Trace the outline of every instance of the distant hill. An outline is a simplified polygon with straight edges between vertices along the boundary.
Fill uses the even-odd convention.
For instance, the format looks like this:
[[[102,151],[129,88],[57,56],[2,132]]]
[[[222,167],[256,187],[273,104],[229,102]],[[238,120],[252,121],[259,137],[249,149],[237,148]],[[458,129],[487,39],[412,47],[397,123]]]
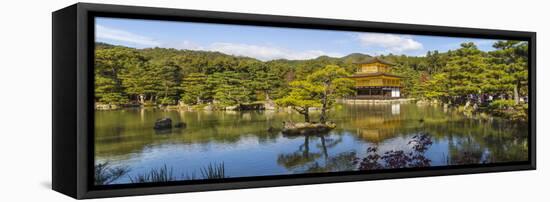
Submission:
[[[338,63],[351,64],[359,61],[366,60],[373,57],[367,54],[357,53],[353,53],[342,57],[332,57],[323,55],[313,59],[296,60],[282,59],[276,59],[267,62],[293,63],[308,61],[330,61],[330,63]],[[176,49],[170,48],[146,48],[144,49],[135,49],[148,55],[157,53],[162,55],[165,54],[171,55],[174,54],[202,54],[209,55],[212,57],[231,57],[236,58],[258,60],[253,58],[241,56],[236,56],[214,51],[183,50]],[[125,47],[101,42],[95,42],[96,49],[104,49],[118,47]]]
[[[358,58],[367,57],[371,57],[371,56],[367,54],[357,53],[352,53],[350,54],[349,54],[343,57],[344,59],[351,58]]]
[[[117,46],[101,42],[96,42],[95,44],[95,48],[98,49],[102,49],[115,47]]]
[[[357,53],[353,53],[351,54],[350,54],[341,58],[342,60],[343,58],[344,63],[353,63],[366,60],[371,58],[373,57],[367,54]]]

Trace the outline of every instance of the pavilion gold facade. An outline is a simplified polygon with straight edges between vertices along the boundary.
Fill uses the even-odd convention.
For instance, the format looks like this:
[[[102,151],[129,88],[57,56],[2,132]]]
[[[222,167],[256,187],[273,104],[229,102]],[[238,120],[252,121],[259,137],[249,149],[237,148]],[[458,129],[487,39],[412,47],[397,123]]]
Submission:
[[[375,57],[366,61],[357,63],[359,66],[354,74],[350,78],[356,81],[356,86],[357,93],[356,99],[388,99],[397,98],[401,97],[401,93],[402,77],[394,75],[389,73],[393,65],[392,63],[383,60]]]

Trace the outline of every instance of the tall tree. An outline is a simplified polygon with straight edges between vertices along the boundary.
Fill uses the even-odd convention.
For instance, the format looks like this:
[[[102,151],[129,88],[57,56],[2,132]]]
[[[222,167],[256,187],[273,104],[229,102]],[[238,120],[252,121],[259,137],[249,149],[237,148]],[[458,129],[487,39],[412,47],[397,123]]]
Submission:
[[[249,79],[246,74],[233,71],[226,71],[222,72],[217,72],[213,74],[209,77],[207,81],[209,85],[213,86],[213,97],[215,101],[219,104],[223,106],[227,106],[238,105],[252,101],[251,100],[252,92],[249,88]]]
[[[350,76],[343,68],[333,65],[327,65],[325,68],[318,70],[307,76],[305,80],[295,81],[291,82],[290,85],[291,90],[289,95],[277,100],[276,103],[281,106],[290,106],[296,111],[304,116],[304,122],[310,122],[309,112],[309,108],[314,107],[320,107],[321,111],[320,122],[324,124],[327,120],[327,111],[332,108],[337,98],[352,94],[354,93],[354,81],[345,77]]]
[[[440,54],[439,51],[435,50],[436,51],[428,51],[425,58],[427,65],[427,71],[430,75],[440,71],[445,65],[446,63],[447,58],[446,57],[444,54]]]
[[[128,95],[136,100],[141,104],[145,104],[146,97],[151,97],[155,95],[157,91],[157,85],[153,71],[149,64],[149,63],[144,62],[142,63],[130,66],[126,69],[121,74],[122,83],[125,89],[125,91]]]
[[[498,50],[491,52],[493,59],[493,63],[498,66],[505,72],[511,76],[512,83],[513,87],[513,93],[514,99],[516,104],[519,104],[520,98],[520,90],[528,84],[528,46],[527,42],[515,41],[498,41],[492,46]]]
[[[400,64],[396,67],[391,69],[392,73],[402,77],[401,87],[401,94],[405,96],[414,97],[422,97],[421,94],[420,84],[422,80],[421,77],[423,72],[415,70],[410,67],[405,65]]]
[[[327,65],[326,67],[313,73],[307,77],[307,81],[313,84],[318,86],[320,92],[318,96],[321,101],[321,111],[320,122],[324,124],[327,120],[327,110],[331,109],[336,101],[337,98],[340,98],[345,96],[354,94],[355,92],[354,87],[355,83],[352,79],[347,78],[349,75],[344,68],[339,67],[335,65]]]
[[[448,93],[453,104],[462,104],[467,101],[467,96],[474,94],[480,94],[481,90],[480,86],[483,81],[482,74],[487,67],[487,60],[483,52],[479,50],[475,44],[471,42],[461,44],[461,48],[451,52],[449,60],[442,71],[447,75],[448,81],[443,84],[448,88]]]
[[[128,99],[125,89],[122,83],[121,75],[130,68],[137,66],[143,66],[145,59],[138,52],[133,49],[121,47],[114,47],[112,48],[96,50],[95,57],[95,95],[98,101],[113,104],[119,104],[126,103]]]
[[[154,69],[154,79],[157,86],[157,97],[160,98],[160,104],[175,104],[179,97],[179,87],[181,83],[181,68],[172,61],[168,60],[156,64],[152,64]]]
[[[207,82],[207,75],[203,73],[191,73],[183,78],[181,85],[182,93],[181,98],[184,102],[184,103],[193,105],[198,104],[202,104],[206,100],[210,99],[212,95],[212,91],[211,87]]]
[[[310,122],[309,110],[313,107],[321,107],[322,105],[321,101],[318,97],[318,95],[322,90],[319,86],[311,83],[307,81],[294,81],[290,83],[290,93],[286,96],[282,98],[276,100],[277,105],[285,107],[290,107],[294,110],[300,114],[304,116],[304,122]]]
[[[441,101],[445,102],[449,102],[450,95],[447,87],[449,86],[449,75],[445,73],[437,73],[431,76],[432,77],[420,86],[423,90],[423,96],[429,99],[441,100]]]
[[[265,97],[266,101],[270,102],[272,97],[273,92],[277,91],[283,84],[283,78],[279,77],[276,73],[271,70],[267,65],[260,64],[255,68],[251,68],[251,76],[252,78],[250,83],[250,87],[256,91],[261,92]]]

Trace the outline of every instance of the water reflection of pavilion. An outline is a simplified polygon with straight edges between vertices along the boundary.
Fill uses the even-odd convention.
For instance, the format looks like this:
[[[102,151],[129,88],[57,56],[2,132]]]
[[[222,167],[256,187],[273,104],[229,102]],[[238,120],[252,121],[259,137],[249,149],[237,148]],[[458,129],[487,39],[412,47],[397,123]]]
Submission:
[[[375,116],[371,115],[359,116],[355,116],[355,119],[350,121],[351,127],[355,129],[358,136],[359,137],[370,142],[378,143],[395,136],[401,126],[400,105],[398,104],[391,104],[393,105],[380,106],[375,110],[378,112]]]
[[[366,124],[361,126],[357,128],[357,135],[363,139],[368,141],[377,143],[395,136],[397,133],[397,129],[400,124],[400,119],[386,120],[383,118],[373,118],[375,119],[368,120]]]

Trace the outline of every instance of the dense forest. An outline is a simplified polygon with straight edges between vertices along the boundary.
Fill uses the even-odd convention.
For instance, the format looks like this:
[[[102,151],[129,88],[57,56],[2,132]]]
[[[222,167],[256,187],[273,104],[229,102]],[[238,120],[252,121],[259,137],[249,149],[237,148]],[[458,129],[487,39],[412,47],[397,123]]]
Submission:
[[[309,84],[325,85],[334,81],[334,95],[324,93],[324,98],[331,98],[327,101],[319,100],[309,104],[314,107],[321,105],[330,107],[335,96],[348,96],[354,93],[349,91],[350,83],[344,78],[356,70],[357,66],[354,62],[369,59],[369,55],[355,53],[339,58],[324,56],[308,60],[279,60],[263,61],[247,57],[239,57],[215,52],[154,48],[138,49],[101,43],[96,43],[95,64],[95,99],[97,103],[118,106],[169,106],[174,105],[223,107],[254,103],[275,103],[286,106],[293,106],[308,101],[306,97],[296,97]],[[499,41],[493,44],[494,51],[485,52],[478,49],[474,43],[463,43],[459,49],[444,52],[430,51],[424,56],[382,55],[378,57],[396,64],[392,73],[404,77],[402,96],[473,110],[483,110],[502,115],[510,111],[521,117],[526,116],[528,88],[528,47],[526,42],[512,41]],[[331,76],[331,81],[324,81],[321,76]]]

